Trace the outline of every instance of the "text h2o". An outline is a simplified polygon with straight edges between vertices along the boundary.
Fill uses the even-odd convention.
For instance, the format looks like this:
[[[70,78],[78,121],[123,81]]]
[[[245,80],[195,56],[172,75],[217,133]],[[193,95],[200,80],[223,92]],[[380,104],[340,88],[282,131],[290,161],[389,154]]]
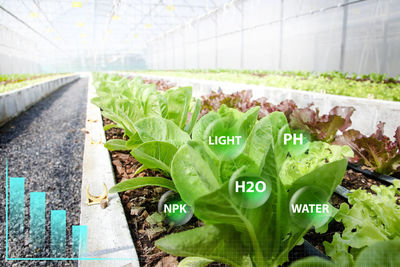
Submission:
[[[235,192],[239,192],[239,189],[241,189],[241,192],[246,192],[251,193],[255,192],[256,191],[260,193],[260,192],[264,192],[266,189],[266,183],[263,181],[259,181],[254,184],[254,182],[250,181],[240,181],[242,182],[236,181],[235,184]],[[246,190],[246,186],[247,184],[247,188]],[[255,191],[254,190],[255,188]]]

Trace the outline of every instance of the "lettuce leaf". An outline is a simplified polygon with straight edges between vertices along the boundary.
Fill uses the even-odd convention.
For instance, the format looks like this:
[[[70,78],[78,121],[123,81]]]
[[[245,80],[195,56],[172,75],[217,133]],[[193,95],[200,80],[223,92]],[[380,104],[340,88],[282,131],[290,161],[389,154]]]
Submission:
[[[298,178],[308,173],[316,168],[321,166],[327,163],[346,158],[351,158],[354,154],[350,147],[346,146],[331,145],[327,143],[319,141],[315,141],[310,143],[309,147],[307,152],[299,155],[290,155],[284,163],[280,173],[281,180],[284,185],[289,186]]]
[[[400,188],[400,181],[395,179],[394,185],[388,186],[372,186],[371,189],[377,194],[372,194],[360,189],[351,191],[352,193],[348,195],[348,199],[351,209],[348,204],[343,203],[335,217],[338,222],[342,222],[346,229],[341,234],[335,233],[332,243],[324,242],[326,253],[337,263],[344,266],[351,266],[360,250],[366,247],[373,245],[379,241],[400,239],[400,206],[398,202],[400,195],[398,188]]]
[[[351,147],[355,153],[355,155],[351,161],[362,164],[379,173],[390,175],[397,172],[400,172],[400,125],[395,132],[394,141],[391,141],[390,138],[383,134],[384,123],[380,122],[377,126],[377,129],[375,133],[369,136],[365,136],[358,131],[353,129],[343,132],[343,135],[335,139],[335,144],[343,145],[347,145]]]

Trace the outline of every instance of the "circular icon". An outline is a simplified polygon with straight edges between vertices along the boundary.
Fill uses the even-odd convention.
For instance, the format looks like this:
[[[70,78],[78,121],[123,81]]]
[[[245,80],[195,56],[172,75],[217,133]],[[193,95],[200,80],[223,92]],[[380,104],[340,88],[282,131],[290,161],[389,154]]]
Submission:
[[[222,119],[218,119],[212,123],[208,126],[205,132],[205,140],[208,145],[213,152],[219,157],[226,160],[230,160],[236,158],[243,150],[245,146],[245,136],[239,128],[227,125],[226,120]]]
[[[186,224],[193,216],[193,212],[191,208],[184,202],[176,192],[170,190],[162,195],[158,204],[158,212],[164,214],[168,224],[172,224],[178,226]]]
[[[333,212],[333,207],[325,200],[329,199],[329,195],[323,190],[317,187],[313,186],[307,186],[301,188],[294,193],[290,200],[289,206],[289,210],[290,216],[292,220],[295,224],[306,228],[312,226],[319,227],[327,223],[332,216]]]
[[[245,176],[241,177],[236,177],[232,176],[229,182],[229,190],[230,196],[235,204],[241,207],[250,209],[259,207],[265,203],[268,199],[271,193],[271,188],[270,183],[258,177]]]
[[[299,130],[292,130],[291,134],[284,134],[283,139],[284,145],[288,147],[287,148],[290,154],[294,156],[300,155],[305,153],[309,147],[311,140],[311,136],[307,133],[303,131]]]

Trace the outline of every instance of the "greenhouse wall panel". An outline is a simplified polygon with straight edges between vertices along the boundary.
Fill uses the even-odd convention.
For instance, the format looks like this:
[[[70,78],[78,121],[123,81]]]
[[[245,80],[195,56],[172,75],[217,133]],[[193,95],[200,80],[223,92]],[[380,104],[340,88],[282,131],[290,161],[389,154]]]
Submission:
[[[384,37],[384,30],[388,5],[382,1],[369,1],[348,7],[347,25],[346,30],[347,32],[344,68],[345,71],[349,71],[354,69],[359,73],[380,72],[383,66],[382,65],[385,56]]]
[[[210,69],[215,68],[215,64],[216,62],[212,60],[209,59],[211,58],[215,58],[216,50],[216,43],[214,39],[209,39],[199,42],[199,54],[202,55],[208,55],[206,56],[201,56],[198,58],[199,62],[199,68],[204,69]]]
[[[198,58],[214,56],[211,62],[216,62],[214,67],[218,68],[243,69],[255,69],[259,67],[270,69],[325,71],[341,70],[346,72],[364,74],[374,72],[384,72],[394,76],[399,74],[400,55],[397,48],[400,44],[397,32],[400,27],[398,21],[400,17],[400,2],[396,1],[377,0],[365,1],[341,1],[337,0],[321,1],[302,1],[298,0],[268,1],[247,1],[243,0],[224,4],[221,8],[176,29],[175,32],[182,33],[185,39],[183,50],[185,54],[185,63],[184,67],[188,69],[199,66],[213,66],[199,62]],[[212,38],[216,44],[216,53],[210,55],[209,44],[199,44]],[[163,43],[172,33],[167,34],[149,43],[150,47],[155,46],[157,42]],[[258,36],[256,43],[251,41],[251,36]],[[152,62],[152,66],[158,66],[157,62]],[[233,53],[228,57],[223,53]],[[165,49],[160,53],[166,53]],[[269,34],[270,38],[264,36]],[[166,65],[171,68],[171,64]]]
[[[279,34],[280,28],[279,22],[274,24],[271,24],[260,27],[263,32],[262,36],[259,34],[259,30],[258,28],[245,31],[243,34],[244,39],[243,42],[244,49],[243,50],[243,69],[277,69],[279,64],[279,56],[280,40],[273,37]],[[257,37],[257,42],[250,41]]]
[[[279,21],[281,14],[281,1],[269,1],[257,0],[255,1],[243,1],[241,8],[243,9],[243,28],[247,29],[259,27],[263,24],[267,24]],[[260,9],[264,12],[259,12]],[[257,31],[262,31],[261,29]]]
[[[217,11],[217,32],[218,36],[222,36],[230,33],[235,32],[241,28],[241,13],[239,10],[239,6],[235,5],[225,5],[223,9]]]
[[[227,69],[232,68],[241,68],[241,38],[240,33],[236,33],[232,34],[228,34],[218,38],[217,61],[217,68],[223,68]],[[200,56],[206,56],[205,54]]]
[[[290,17],[319,10],[324,9],[342,4],[345,1],[335,0],[326,0],[322,1],[318,0],[306,0],[308,1],[300,0],[284,0],[283,3],[284,13],[285,17]]]

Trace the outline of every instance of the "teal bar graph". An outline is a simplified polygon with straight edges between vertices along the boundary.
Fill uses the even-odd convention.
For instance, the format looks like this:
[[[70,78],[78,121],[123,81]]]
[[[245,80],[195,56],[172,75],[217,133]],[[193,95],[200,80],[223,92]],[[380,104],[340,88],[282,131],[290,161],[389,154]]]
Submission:
[[[36,251],[43,251],[45,244],[45,231],[46,233],[45,224],[45,192],[31,192],[30,195],[30,239],[31,243]]]
[[[73,257],[85,257],[87,253],[87,226],[85,225],[73,225],[72,228],[72,249]]]
[[[102,258],[88,256],[94,252],[88,252],[88,229],[87,225],[72,225],[72,255],[66,255],[66,246],[71,244],[66,244],[66,210],[51,210],[50,219],[50,237],[51,255],[46,255],[42,252],[46,251],[47,245],[46,238],[49,234],[46,228],[46,192],[30,192],[29,218],[30,226],[29,225],[30,243],[33,248],[33,256],[21,257],[10,256],[10,251],[23,243],[25,232],[25,178],[21,177],[8,177],[8,162],[6,158],[6,175],[5,190],[6,194],[5,209],[5,261],[50,261],[83,260],[87,261],[94,260],[120,260],[129,261],[133,260],[137,261],[137,258],[117,258],[108,257]],[[9,242],[14,239],[20,239],[19,242]]]
[[[51,210],[51,251],[54,257],[60,257],[65,255],[66,251],[66,211],[64,210]]]
[[[19,239],[23,238],[24,233],[25,213],[25,178],[10,178],[10,189],[9,204],[10,204],[9,208],[10,234],[13,238],[17,238]]]

